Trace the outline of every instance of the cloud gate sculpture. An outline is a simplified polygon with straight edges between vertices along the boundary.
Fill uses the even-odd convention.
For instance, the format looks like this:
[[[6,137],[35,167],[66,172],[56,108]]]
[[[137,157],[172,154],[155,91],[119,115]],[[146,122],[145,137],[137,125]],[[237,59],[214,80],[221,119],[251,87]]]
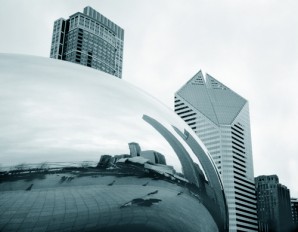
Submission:
[[[0,60],[0,231],[162,231],[182,231],[186,232],[205,231],[228,231],[228,213],[221,180],[207,150],[188,126],[169,109],[150,96],[125,81],[96,70],[63,61],[30,56],[2,54]]]

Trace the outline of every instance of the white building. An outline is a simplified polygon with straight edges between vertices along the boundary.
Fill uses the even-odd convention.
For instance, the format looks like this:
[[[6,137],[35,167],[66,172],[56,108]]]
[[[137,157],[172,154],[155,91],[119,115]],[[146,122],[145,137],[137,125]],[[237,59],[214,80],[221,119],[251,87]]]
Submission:
[[[195,132],[203,142],[211,154],[221,176],[223,183],[229,210],[229,227],[230,231],[258,231],[254,178],[250,128],[248,101],[243,98],[215,79],[206,73],[206,81],[201,71],[192,78],[180,89],[175,93],[175,111]]]

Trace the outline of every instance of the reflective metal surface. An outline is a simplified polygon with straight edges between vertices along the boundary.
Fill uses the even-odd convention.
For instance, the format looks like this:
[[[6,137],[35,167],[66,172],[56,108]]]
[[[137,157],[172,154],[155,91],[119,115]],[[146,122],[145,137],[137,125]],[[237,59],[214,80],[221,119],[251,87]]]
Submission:
[[[98,71],[62,61],[28,56],[10,55],[0,55],[0,231],[21,231],[37,229],[45,231],[54,231],[66,229],[72,231],[91,230],[110,231],[152,231],[226,231],[228,217],[224,194],[219,176],[207,151],[200,141],[187,125],[170,110],[153,98],[128,83]]]

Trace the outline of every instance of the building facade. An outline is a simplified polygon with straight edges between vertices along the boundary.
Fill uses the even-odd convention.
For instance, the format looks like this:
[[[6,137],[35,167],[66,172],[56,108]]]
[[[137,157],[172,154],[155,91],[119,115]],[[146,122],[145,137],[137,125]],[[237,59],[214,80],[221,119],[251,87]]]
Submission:
[[[70,16],[69,19],[65,19],[61,18],[56,20],[54,23],[51,48],[50,57],[52,58],[64,60],[94,68],[105,72],[120,78],[122,77],[123,50],[124,36],[124,30],[107,18],[92,8],[88,6],[84,8],[83,13],[78,12]]]
[[[291,205],[292,215],[293,223],[294,231],[298,231],[298,198],[291,198]]]
[[[262,175],[255,178],[256,189],[257,203],[257,208],[259,223],[259,231],[264,232],[274,231],[278,232],[283,231],[291,231],[292,227],[292,220],[290,198],[290,193],[286,186],[281,185],[277,176],[273,175],[266,176]]]
[[[215,79],[207,74],[205,79],[201,71],[192,78],[179,90],[175,94],[175,111],[194,131],[203,142],[209,151],[221,176],[223,183],[229,211],[229,231],[258,231],[253,165],[250,129],[249,113],[248,102],[243,98]]]

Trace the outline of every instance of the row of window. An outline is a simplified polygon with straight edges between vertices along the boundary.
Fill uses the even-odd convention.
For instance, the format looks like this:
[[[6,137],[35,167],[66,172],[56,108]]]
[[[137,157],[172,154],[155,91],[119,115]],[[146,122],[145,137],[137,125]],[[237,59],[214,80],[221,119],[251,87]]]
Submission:
[[[73,31],[67,35],[67,41],[66,45],[65,54],[67,54],[74,51],[80,51],[83,53],[87,53],[87,51],[91,51],[93,56],[97,58],[115,68],[116,59],[115,54],[115,49],[110,45],[106,43],[106,42],[99,38],[97,40],[93,40],[96,42],[91,42],[88,40],[88,36],[90,33],[83,31],[85,32],[79,31],[78,33]]]
[[[77,55],[77,53],[73,52],[66,55],[65,60],[66,60],[84,65],[98,69],[114,75],[116,71],[111,67],[103,62],[97,59],[90,59],[90,56],[86,55],[88,54],[83,54],[80,56]]]
[[[110,43],[114,45],[112,46],[116,46],[115,34],[99,23],[89,18],[82,15],[76,15],[76,16],[70,19],[70,30],[72,30],[78,27],[80,27],[84,29],[86,29],[97,35],[98,35]]]

